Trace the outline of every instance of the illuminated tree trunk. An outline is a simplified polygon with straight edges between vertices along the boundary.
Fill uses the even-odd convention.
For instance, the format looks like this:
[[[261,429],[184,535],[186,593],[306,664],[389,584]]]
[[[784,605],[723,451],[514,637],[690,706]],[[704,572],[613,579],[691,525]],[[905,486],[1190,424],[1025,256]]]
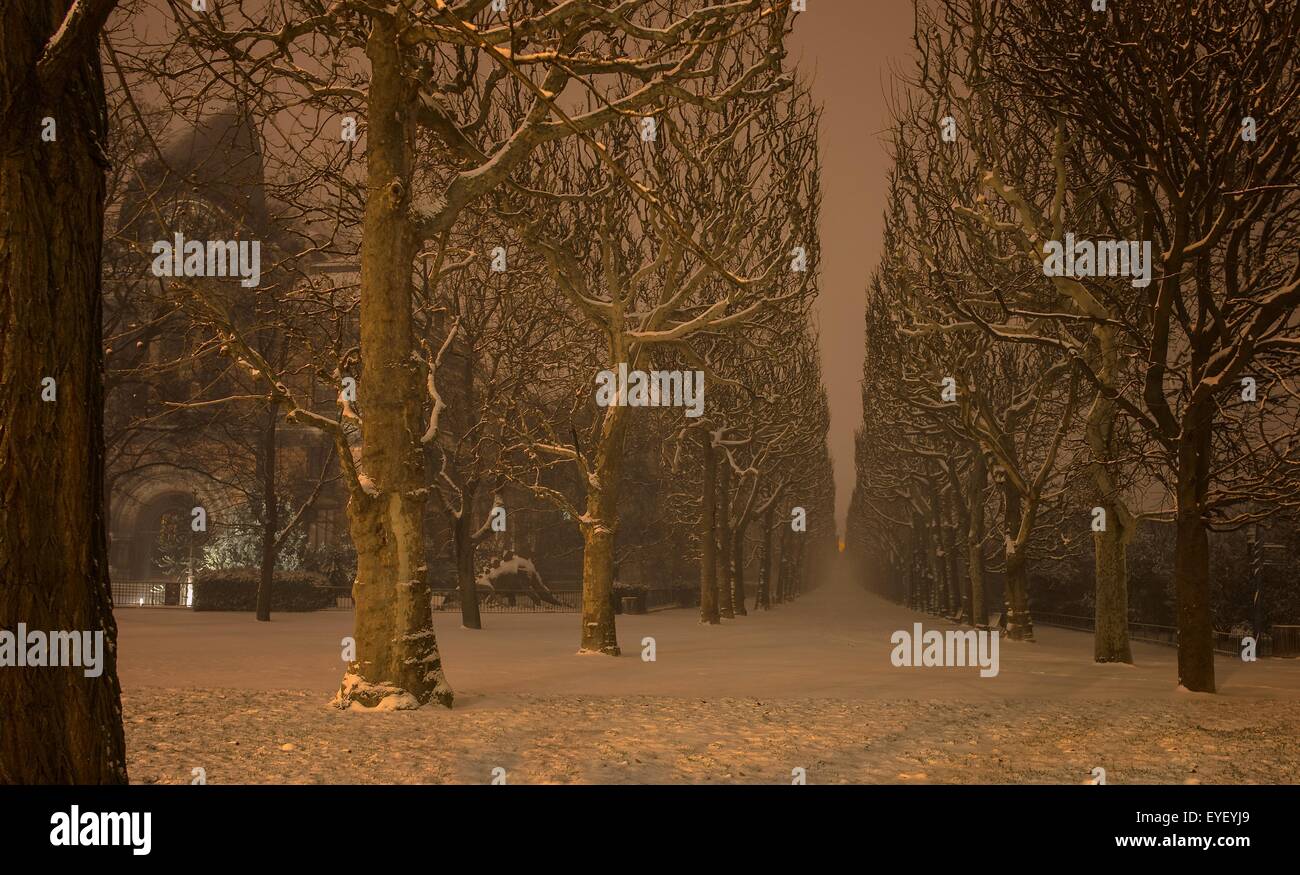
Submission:
[[[350,529],[357,552],[357,576],[354,584],[356,660],[350,665],[335,703],[342,707],[355,703],[364,707],[411,708],[436,700],[449,708],[454,696],[445,678],[434,632],[424,547],[425,467],[420,437],[423,433],[423,382],[416,363],[412,323],[412,277],[417,238],[409,211],[415,138],[414,81],[403,74],[396,25],[384,16],[373,16],[366,50],[371,66],[367,163],[367,197],[361,249],[361,337],[362,479],[352,491],[348,507]]]

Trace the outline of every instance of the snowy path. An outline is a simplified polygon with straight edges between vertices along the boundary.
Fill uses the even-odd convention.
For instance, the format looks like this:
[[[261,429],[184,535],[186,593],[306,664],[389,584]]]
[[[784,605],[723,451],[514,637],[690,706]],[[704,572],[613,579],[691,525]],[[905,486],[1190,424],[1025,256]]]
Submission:
[[[1002,641],[1000,675],[981,679],[976,669],[896,668],[890,662],[890,634],[920,621],[927,628],[942,628],[938,620],[918,614],[843,584],[813,591],[796,602],[712,627],[699,625],[695,611],[678,610],[617,618],[623,658],[576,656],[579,614],[484,614],[484,630],[462,630],[458,614],[437,614],[435,622],[447,675],[462,703],[503,693],[613,695],[750,696],[862,699],[913,697],[980,702],[1008,697],[1072,698],[1081,696],[1176,697],[1176,651],[1159,645],[1134,644],[1136,667],[1093,664],[1090,634],[1039,626],[1037,644]],[[143,686],[310,690],[333,694],[341,675],[340,640],[351,633],[351,612],[278,614],[270,624],[254,622],[252,615],[124,608],[118,611],[121,680],[126,689]],[[1215,664],[1222,696],[1300,698],[1300,660],[1263,660],[1252,665],[1221,656]],[[642,662],[640,641],[647,635],[656,638],[657,662]]]
[[[350,631],[350,613],[280,615],[272,624],[256,624],[251,616],[123,609],[117,616],[132,780],[188,783],[193,767],[203,766],[211,782],[486,782],[495,766],[507,768],[511,782],[789,782],[792,767],[807,768],[809,782],[1083,782],[1094,766],[1104,766],[1110,782],[1300,782],[1300,660],[1267,660],[1250,665],[1222,657],[1218,662],[1221,696],[1176,692],[1173,649],[1136,644],[1137,667],[1093,666],[1089,635],[1043,627],[1038,644],[1003,644],[1000,675],[983,680],[975,669],[896,669],[889,662],[891,632],[936,622],[848,587],[827,587],[773,611],[703,628],[690,610],[618,618],[624,658],[575,655],[578,615],[485,615],[485,631],[463,631],[451,614],[436,619],[449,679],[459,695],[456,708],[389,714],[341,714],[324,706],[340,675],[339,640]],[[657,662],[642,662],[639,641],[648,634],[657,638]]]

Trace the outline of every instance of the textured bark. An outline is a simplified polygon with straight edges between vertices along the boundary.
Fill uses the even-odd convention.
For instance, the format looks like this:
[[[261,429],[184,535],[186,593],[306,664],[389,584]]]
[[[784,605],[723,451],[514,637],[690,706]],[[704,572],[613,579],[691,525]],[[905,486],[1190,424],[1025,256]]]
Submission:
[[[720,624],[718,597],[715,531],[716,497],[716,459],[710,436],[706,431],[703,436],[703,478],[701,522],[699,535],[701,548],[701,623]]]
[[[1098,392],[1087,417],[1085,432],[1091,455],[1089,468],[1098,496],[1099,506],[1104,507],[1107,525],[1104,531],[1094,533],[1095,579],[1095,610],[1094,657],[1096,662],[1114,662],[1133,663],[1128,632],[1128,604],[1126,548],[1134,533],[1136,524],[1122,501],[1112,475],[1112,465],[1122,451],[1116,444],[1115,428],[1116,404],[1107,398],[1105,392]],[[1107,324],[1094,327],[1093,334],[1098,341],[1099,357],[1098,378],[1107,387],[1117,387],[1120,359],[1115,340],[1116,330]]]
[[[1207,490],[1211,452],[1211,409],[1207,406],[1185,413],[1183,436],[1178,445],[1175,586],[1178,602],[1178,667],[1180,684],[1191,691],[1216,692],[1208,565],[1209,561],[1208,535],[1204,520],[1204,503]]]
[[[7,0],[0,4],[0,210],[0,520],[0,626],[13,632],[21,622],[31,630],[103,632],[102,674],[90,679],[81,667],[0,667],[0,783],[124,783],[127,779],[105,528],[103,420],[103,348],[101,334],[101,254],[105,189],[103,144],[107,126],[102,75],[95,51],[97,25],[65,48],[60,70],[38,77],[37,60],[69,7],[69,0]],[[43,117],[57,120],[57,140],[41,140]],[[42,379],[56,379],[56,400],[42,401]]]
[[[349,524],[358,556],[354,588],[356,661],[350,665],[336,702],[342,708],[354,703],[371,708],[392,697],[383,707],[416,707],[433,700],[450,707],[454,694],[445,679],[434,632],[424,547],[425,469],[419,437],[423,432],[423,382],[415,362],[412,323],[412,268],[418,241],[409,211],[415,139],[413,82],[403,74],[395,25],[381,16],[373,17],[366,52],[372,66],[367,157],[367,197],[361,251],[361,356],[363,376],[358,390],[362,409],[362,482],[352,489],[348,507]]]
[[[1122,519],[1115,505],[1103,502],[1107,517],[1107,531],[1094,533],[1095,575],[1095,615],[1094,658],[1096,662],[1114,662],[1133,663],[1128,632],[1128,615],[1126,549],[1129,536],[1126,523]]]
[[[267,416],[263,431],[263,444],[259,460],[262,470],[262,495],[263,507],[261,556],[259,582],[256,601],[256,620],[261,621],[270,621],[279,523],[278,502],[276,491],[277,443],[276,436],[276,424],[279,406],[273,402],[268,405]]]
[[[581,528],[584,544],[583,567],[583,602],[581,652],[596,652],[619,656],[612,596],[616,511],[612,479],[616,479],[622,451],[608,459],[608,463],[598,468],[601,486],[588,491],[585,516]]]

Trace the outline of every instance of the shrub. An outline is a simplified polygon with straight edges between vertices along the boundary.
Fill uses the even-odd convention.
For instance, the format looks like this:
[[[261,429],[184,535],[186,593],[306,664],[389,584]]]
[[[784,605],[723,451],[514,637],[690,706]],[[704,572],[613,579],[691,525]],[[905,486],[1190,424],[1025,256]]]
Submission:
[[[615,614],[623,614],[622,599],[626,597],[636,597],[642,599],[642,606],[644,610],[644,599],[649,589],[645,586],[637,584],[615,583],[612,588],[611,593],[612,608]]]
[[[260,574],[256,569],[243,568],[208,571],[197,575],[194,580],[192,609],[196,611],[254,611]],[[271,611],[285,612],[313,611],[332,606],[337,592],[329,588],[327,579],[319,573],[295,571],[291,572],[276,571],[274,575]]]

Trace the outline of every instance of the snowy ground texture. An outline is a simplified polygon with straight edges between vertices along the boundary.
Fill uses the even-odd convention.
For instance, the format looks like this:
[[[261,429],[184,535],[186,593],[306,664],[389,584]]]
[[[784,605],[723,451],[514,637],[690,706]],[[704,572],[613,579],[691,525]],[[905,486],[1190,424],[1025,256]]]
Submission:
[[[351,632],[351,613],[284,614],[263,625],[249,615],[124,608],[118,611],[120,659],[131,779],[143,783],[189,783],[200,766],[210,783],[488,783],[499,766],[510,783],[790,783],[792,768],[806,768],[808,783],[1085,783],[1094,767],[1104,767],[1108,783],[1300,783],[1300,660],[1218,660],[1219,696],[1177,691],[1174,649],[1135,644],[1136,667],[1092,664],[1090,635],[1042,627],[1037,644],[1002,643],[1000,675],[982,679],[975,668],[894,668],[889,635],[920,620],[928,630],[942,625],[844,585],[815,591],[794,604],[705,628],[690,610],[618,618],[624,657],[576,656],[577,614],[486,614],[482,632],[459,629],[457,614],[441,614],[434,620],[457,707],[377,714],[339,712],[326,706],[341,677],[340,639]],[[657,660],[642,662],[640,642],[645,635],[656,638]]]

